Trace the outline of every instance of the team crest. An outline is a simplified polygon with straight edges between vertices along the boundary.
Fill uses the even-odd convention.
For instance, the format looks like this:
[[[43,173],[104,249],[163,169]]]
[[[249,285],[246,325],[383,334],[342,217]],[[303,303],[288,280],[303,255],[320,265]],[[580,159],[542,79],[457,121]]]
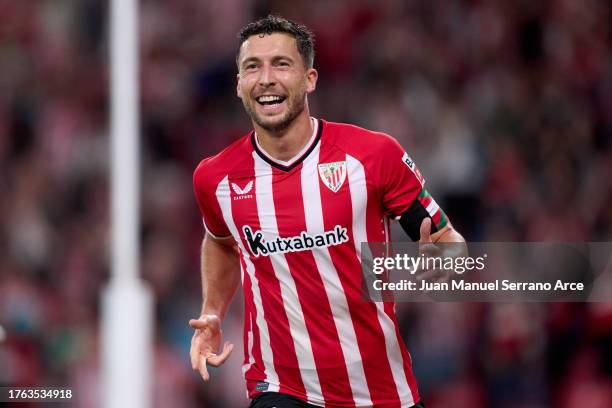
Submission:
[[[318,165],[318,169],[320,177],[322,181],[329,189],[335,193],[339,190],[345,181],[347,172],[346,167],[346,161],[340,161],[338,162],[326,163]]]

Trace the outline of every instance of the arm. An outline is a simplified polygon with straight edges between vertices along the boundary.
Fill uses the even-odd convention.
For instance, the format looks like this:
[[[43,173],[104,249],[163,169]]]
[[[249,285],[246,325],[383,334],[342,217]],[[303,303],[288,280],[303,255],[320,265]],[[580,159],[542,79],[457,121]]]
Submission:
[[[201,259],[201,271],[203,296],[202,315],[209,314],[217,315],[222,321],[225,316],[230,303],[237,290],[240,283],[240,269],[238,251],[236,244],[233,238],[221,239],[215,239],[208,235],[204,239],[202,244]]]
[[[203,303],[200,317],[196,319],[191,319],[189,323],[195,330],[191,346],[190,354],[193,369],[198,371],[206,382],[209,378],[207,365],[218,366],[224,363],[233,349],[233,345],[226,342],[221,353],[217,355],[221,341],[221,323],[224,318],[230,303],[240,283],[240,271],[239,260],[236,246],[233,238],[223,239],[214,239],[208,234],[202,243],[201,260],[201,269],[203,292]]]
[[[382,205],[387,215],[399,221],[402,228],[412,240],[419,242],[419,252],[431,257],[462,257],[467,256],[467,246],[463,237],[453,227],[443,211],[424,187],[425,181],[420,171],[413,160],[393,138],[381,138],[380,151],[380,157],[385,157],[384,161],[379,161],[380,171],[380,189],[382,200]],[[439,271],[433,270],[426,270],[420,275],[420,279],[441,278],[448,279],[449,273],[444,273],[442,277]],[[453,244],[439,245],[439,243],[457,243]]]

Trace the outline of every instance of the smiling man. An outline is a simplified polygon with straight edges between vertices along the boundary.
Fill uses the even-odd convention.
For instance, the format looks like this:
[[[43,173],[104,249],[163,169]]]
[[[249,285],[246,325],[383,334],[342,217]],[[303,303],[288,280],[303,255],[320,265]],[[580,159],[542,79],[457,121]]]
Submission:
[[[228,358],[234,346],[226,342],[221,349],[221,323],[241,280],[244,291],[244,373],[252,408],[293,407],[423,407],[407,350],[400,336],[393,303],[368,301],[362,298],[361,242],[388,242],[388,221],[395,218],[413,240],[423,242],[464,242],[424,187],[424,180],[411,158],[392,137],[353,126],[311,118],[307,95],[315,91],[318,75],[313,67],[314,51],[312,34],[304,27],[277,16],[269,16],[242,28],[237,59],[237,92],[255,129],[215,156],[202,161],[194,173],[194,189],[207,233],[202,245],[203,306],[200,317],[189,322],[195,330],[190,355],[193,367],[208,381],[207,365],[219,366]]]

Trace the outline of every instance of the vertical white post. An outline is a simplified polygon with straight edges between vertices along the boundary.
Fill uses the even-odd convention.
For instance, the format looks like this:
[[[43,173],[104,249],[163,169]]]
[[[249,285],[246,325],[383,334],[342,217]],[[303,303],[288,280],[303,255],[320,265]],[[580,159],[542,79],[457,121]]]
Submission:
[[[151,380],[153,353],[153,303],[150,291],[139,278],[139,199],[140,195],[139,172],[139,105],[137,0],[111,0],[109,25],[110,37],[111,145],[111,243],[112,255],[110,284],[103,292],[102,317],[101,406],[105,408],[127,407],[136,408],[149,408],[152,404],[152,393]]]

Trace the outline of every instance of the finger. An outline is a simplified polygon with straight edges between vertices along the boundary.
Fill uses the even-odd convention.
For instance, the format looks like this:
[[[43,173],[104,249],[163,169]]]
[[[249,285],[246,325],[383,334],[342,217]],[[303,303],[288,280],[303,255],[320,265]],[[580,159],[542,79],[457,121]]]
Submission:
[[[197,329],[204,329],[209,328],[214,331],[220,330],[221,323],[219,317],[216,315],[203,315],[196,319],[190,319],[189,324],[192,328]]]
[[[192,339],[190,351],[190,357],[191,361],[192,369],[195,370],[198,368],[198,362],[200,346],[200,340],[196,333]]]
[[[437,282],[440,283],[445,283],[450,281],[451,280],[451,276],[450,273],[446,272],[444,272],[438,277]]]
[[[194,371],[198,366],[198,362],[197,359],[198,353],[194,350],[197,350],[196,343],[196,339],[195,334],[194,336],[191,340],[191,346],[189,349],[189,358],[191,361],[191,367]]]
[[[199,356],[199,372],[204,381],[208,381],[210,377],[208,372],[207,365],[207,357],[201,354]]]
[[[420,238],[419,242],[422,243],[431,243],[433,242],[431,238],[431,219],[427,216],[422,222],[420,228]]]
[[[443,272],[439,270],[435,269],[431,270],[428,270],[421,273],[416,276],[418,277],[416,277],[418,281],[427,280],[431,280],[439,278],[440,274],[444,273]]]
[[[419,253],[424,255],[427,257],[435,257],[440,256],[441,252],[441,248],[436,245],[437,244],[429,243],[419,243]]]
[[[232,351],[234,347],[234,345],[229,343],[230,342],[226,342],[224,345],[222,353],[218,354],[219,355],[214,354],[209,356],[207,360],[209,365],[216,367],[217,367],[223,364],[228,358]]]

